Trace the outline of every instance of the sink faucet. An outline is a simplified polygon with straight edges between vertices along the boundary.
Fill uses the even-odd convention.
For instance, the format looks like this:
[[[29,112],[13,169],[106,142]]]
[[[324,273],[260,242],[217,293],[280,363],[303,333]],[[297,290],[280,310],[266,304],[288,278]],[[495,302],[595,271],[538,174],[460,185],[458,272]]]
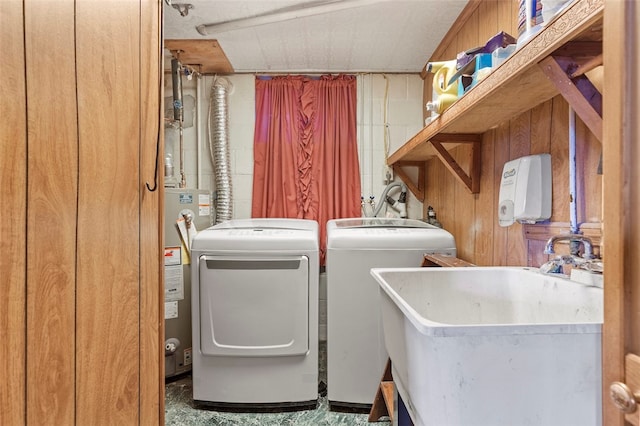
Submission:
[[[573,248],[574,244],[582,243],[584,249],[583,258],[586,259],[593,259],[593,246],[592,242],[589,238],[579,234],[567,234],[565,235],[555,235],[550,238],[545,245],[544,254],[555,254],[554,247],[555,243],[559,241],[569,241],[572,246],[571,251],[571,255],[577,255],[577,247]]]

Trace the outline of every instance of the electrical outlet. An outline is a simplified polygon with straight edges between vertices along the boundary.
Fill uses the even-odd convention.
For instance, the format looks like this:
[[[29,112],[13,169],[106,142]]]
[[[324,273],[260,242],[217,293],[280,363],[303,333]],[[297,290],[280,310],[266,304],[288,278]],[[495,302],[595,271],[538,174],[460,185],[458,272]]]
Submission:
[[[193,364],[192,363],[192,348],[187,348],[189,349],[185,349],[183,355],[183,363],[185,366]]]
[[[386,185],[390,184],[394,179],[393,167],[385,166],[383,173],[384,175],[383,183]]]

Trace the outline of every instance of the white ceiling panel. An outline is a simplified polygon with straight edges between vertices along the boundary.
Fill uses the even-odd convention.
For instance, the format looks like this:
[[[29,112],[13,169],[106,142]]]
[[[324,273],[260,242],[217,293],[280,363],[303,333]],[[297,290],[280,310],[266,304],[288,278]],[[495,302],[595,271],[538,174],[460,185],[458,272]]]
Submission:
[[[164,15],[164,39],[217,39],[236,72],[419,72],[466,4],[465,0],[212,0],[165,0]],[[210,29],[206,36],[200,35],[196,26],[235,21],[227,24],[238,28]],[[173,7],[183,3],[192,5],[184,17]],[[332,7],[343,8],[336,11],[325,10]],[[309,12],[312,16],[298,16]]]

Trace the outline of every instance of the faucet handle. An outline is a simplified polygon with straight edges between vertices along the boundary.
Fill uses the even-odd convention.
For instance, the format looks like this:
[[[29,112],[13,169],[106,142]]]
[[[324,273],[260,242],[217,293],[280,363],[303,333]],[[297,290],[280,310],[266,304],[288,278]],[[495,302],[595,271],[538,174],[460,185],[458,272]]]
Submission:
[[[555,258],[541,265],[539,269],[541,273],[546,274],[563,274],[563,266],[562,262],[559,258]]]
[[[572,255],[561,255],[560,258],[563,264],[572,265],[576,265],[581,262],[579,257]]]

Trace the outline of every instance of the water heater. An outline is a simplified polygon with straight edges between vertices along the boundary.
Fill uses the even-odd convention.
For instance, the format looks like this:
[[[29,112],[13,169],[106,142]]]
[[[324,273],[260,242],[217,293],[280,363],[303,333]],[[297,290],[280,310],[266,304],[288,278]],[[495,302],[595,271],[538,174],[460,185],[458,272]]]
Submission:
[[[517,221],[523,223],[533,223],[549,219],[551,215],[552,188],[551,181],[551,158],[549,154],[540,154],[522,157],[505,163],[502,174],[499,196],[498,217],[500,226],[506,227]]]
[[[213,225],[213,212],[211,208],[211,195],[209,191],[204,190],[177,188],[165,188],[164,263],[164,306],[165,320],[164,324],[165,338],[165,377],[172,377],[191,371],[192,349],[191,305],[191,284],[190,245],[184,242],[191,240],[197,231],[201,231]],[[187,227],[185,215],[189,216],[191,220],[191,226]]]

